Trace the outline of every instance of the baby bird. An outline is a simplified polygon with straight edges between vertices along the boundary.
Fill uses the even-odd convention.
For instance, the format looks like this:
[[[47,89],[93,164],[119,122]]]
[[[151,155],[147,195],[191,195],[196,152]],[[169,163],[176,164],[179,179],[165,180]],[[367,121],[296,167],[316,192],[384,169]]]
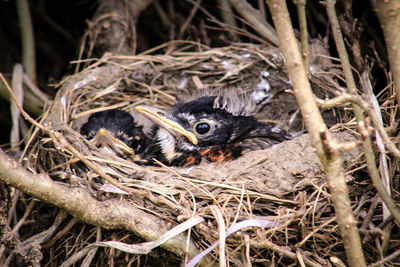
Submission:
[[[94,113],[90,116],[87,123],[83,124],[80,130],[82,135],[84,136],[95,145],[99,147],[105,147],[110,149],[117,154],[120,155],[129,157],[133,159],[135,154],[140,154],[145,149],[145,145],[148,139],[144,134],[141,126],[137,125],[133,117],[130,113],[120,110],[112,109]]]
[[[285,131],[271,124],[260,122],[246,112],[247,103],[240,103],[241,99],[218,96],[206,96],[183,103],[175,104],[170,110],[163,110],[148,106],[138,106],[134,108],[155,124],[151,145],[147,146],[143,153],[143,164],[151,164],[153,158],[167,165],[174,166],[187,166],[200,163],[203,157],[212,162],[221,162],[228,159],[234,159],[240,156],[246,151],[254,148],[251,141],[257,139],[262,141],[263,146],[257,149],[268,147],[291,138]]]

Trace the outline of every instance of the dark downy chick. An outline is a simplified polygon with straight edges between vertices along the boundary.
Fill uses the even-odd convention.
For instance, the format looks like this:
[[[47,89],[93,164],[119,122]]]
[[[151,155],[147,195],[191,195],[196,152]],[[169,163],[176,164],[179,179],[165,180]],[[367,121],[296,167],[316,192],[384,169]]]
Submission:
[[[131,114],[121,110],[113,109],[95,113],[90,116],[87,123],[81,126],[81,134],[98,147],[105,147],[110,149],[119,155],[130,157],[132,160],[135,154],[140,154],[145,148],[147,140],[142,130],[142,126],[138,126]]]
[[[175,105],[169,110],[165,111],[155,108],[147,106],[139,106],[135,109],[140,112],[158,126],[154,131],[154,136],[153,145],[148,148],[146,157],[149,159],[153,157],[165,164],[175,166],[187,166],[200,163],[202,157],[206,157],[209,161],[220,162],[227,159],[234,159],[240,156],[246,151],[252,149],[250,143],[245,141],[257,138],[263,139],[265,148],[272,145],[290,139],[285,131],[271,124],[263,123],[258,121],[252,116],[247,114],[245,109],[246,103],[239,103],[238,100],[231,100],[227,98],[214,96],[206,96],[184,103],[179,103]]]

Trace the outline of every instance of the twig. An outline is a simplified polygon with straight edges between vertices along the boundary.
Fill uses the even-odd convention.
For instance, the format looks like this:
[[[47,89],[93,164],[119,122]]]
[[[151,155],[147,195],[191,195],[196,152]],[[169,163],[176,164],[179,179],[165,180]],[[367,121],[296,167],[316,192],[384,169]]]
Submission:
[[[23,77],[23,81],[26,86],[27,84],[27,86],[35,96],[39,98],[43,103],[47,103],[45,102],[49,101],[50,97],[39,89],[35,84],[29,77],[28,75],[24,74]]]
[[[348,89],[351,94],[357,94],[357,90],[351,67],[348,56],[343,39],[338,20],[335,7],[336,0],[326,0],[326,8],[328,16],[332,26],[332,31],[337,48],[342,64],[344,74],[346,82]],[[382,191],[382,185],[378,170],[376,166],[375,159],[375,154],[373,150],[370,138],[366,138],[363,143],[365,158],[367,163],[367,167],[372,180],[378,191],[381,196],[385,196],[389,194]],[[353,103],[353,108],[357,121],[363,121],[364,117],[361,109],[359,105]],[[371,114],[368,114],[372,119],[375,126],[376,127],[381,124],[381,121],[375,116],[372,117]],[[388,142],[390,138],[386,138],[386,143],[391,145],[391,142]],[[397,213],[395,207],[392,207],[391,211]],[[391,149],[397,151],[397,149],[395,146]],[[389,197],[385,202],[390,201]],[[383,136],[387,137],[386,132]]]
[[[347,86],[350,93],[353,94],[357,94],[357,91],[349,60],[342,36],[336,13],[335,6],[336,0],[327,0],[326,5],[327,13],[332,26],[332,30],[335,41],[342,64]],[[389,194],[385,189],[381,180],[375,161],[375,157],[370,138],[366,138],[363,144],[367,167],[372,180],[380,196],[385,199],[384,201],[386,205],[391,205],[391,207],[388,206],[389,210],[392,212],[396,219],[400,219],[400,211],[394,204]],[[357,121],[363,121],[363,116],[360,106],[352,104]],[[378,116],[374,117],[374,126],[381,125],[382,123]],[[362,80],[365,90],[370,91],[369,84],[366,84],[364,77]],[[359,56],[359,45],[353,46],[355,54]],[[385,155],[381,154],[381,162],[386,163]],[[381,132],[377,136],[378,146],[381,141],[380,138]],[[400,44],[397,39],[397,51],[399,50]],[[387,174],[386,170],[384,170],[382,180]],[[396,32],[397,25],[391,30]],[[400,16],[397,16],[397,22],[400,22]],[[370,103],[374,104],[376,100],[371,100]],[[390,46],[396,46],[393,42]],[[381,168],[385,168],[385,166],[381,164]],[[384,207],[384,214],[387,213]],[[400,71],[396,73],[400,76]],[[380,112],[378,107],[376,112]],[[383,136],[387,137],[386,132]],[[397,69],[400,65],[398,63]],[[387,138],[386,142],[390,139]],[[399,4],[397,8],[400,8]],[[365,70],[363,75],[365,76]],[[398,60],[394,61],[398,62]]]
[[[341,259],[335,256],[331,256],[330,259],[330,261],[335,265],[333,266],[340,267],[346,267],[346,266],[342,261]]]
[[[225,252],[226,242],[225,244],[226,238],[226,229],[224,220],[221,212],[217,206],[213,205],[209,207],[218,224],[219,238],[220,243],[219,244],[219,266],[222,267],[226,267]]]
[[[365,266],[365,261],[361,244],[360,238],[357,227],[357,223],[354,217],[350,203],[348,188],[344,176],[341,164],[341,158],[337,151],[334,151],[328,158],[327,163],[325,166],[325,170],[327,174],[328,181],[328,185],[331,191],[331,198],[334,205],[338,224],[340,228],[342,237],[344,244],[347,258],[349,262],[349,266],[355,267],[361,266]],[[337,140],[331,140],[334,144]]]
[[[335,6],[336,0],[327,0],[326,5],[327,13],[332,26],[332,32],[342,64],[346,82],[348,89],[351,94],[357,94],[357,91],[348,56],[343,39],[336,12]],[[375,161],[375,154],[373,150],[370,138],[366,138],[363,143],[366,161],[368,170],[375,187],[379,187],[378,191],[380,195],[384,194],[386,197],[390,194],[388,192],[384,193],[382,190],[382,183],[381,179],[385,179],[385,174],[387,177],[387,172],[383,171],[383,178],[380,177]],[[361,81],[370,99],[370,103],[372,104],[376,111],[373,111],[376,116],[374,123],[375,126],[382,124],[382,121],[376,113],[379,113],[379,107],[376,103],[376,100],[372,100],[373,96],[369,93],[371,89],[365,78],[367,74],[364,70]],[[361,108],[357,105],[353,103],[353,107],[356,118],[359,122],[363,120],[363,116]],[[378,149],[381,142],[380,133],[377,136]],[[354,50],[355,54],[360,54],[359,49],[355,48],[360,45],[355,45]],[[386,164],[386,162],[383,155],[383,162],[381,156],[381,163]],[[396,208],[392,206],[392,210],[397,213]],[[384,207],[384,214],[387,213]],[[390,197],[386,198],[388,202]]]
[[[229,0],[219,0],[217,1],[220,9],[220,12],[222,19],[223,22],[234,27],[237,27],[236,21],[234,16],[233,13],[231,5],[229,2]]]
[[[381,137],[379,133],[376,133],[376,142],[379,153],[379,169],[381,180],[387,191],[390,196],[391,194],[390,178],[388,164],[386,156],[386,150]],[[382,115],[380,109],[378,101],[374,95],[372,86],[368,77],[368,72],[364,71],[361,76],[361,84],[363,85],[366,96],[374,112],[380,121],[380,126],[383,125]],[[386,218],[391,215],[386,205],[383,205],[383,219],[387,219]]]
[[[25,246],[21,241],[17,235],[13,234],[8,226],[2,228],[2,241],[6,243],[0,247],[0,254],[2,257],[2,266],[10,266],[12,260],[15,255],[20,255],[26,264],[36,267],[38,265],[39,260],[37,256],[41,257],[40,256],[41,254],[37,246]],[[5,254],[6,250],[5,251],[6,245],[7,243],[7,247],[12,247],[13,249],[9,254],[6,260]]]
[[[370,1],[374,8],[378,16],[385,39],[388,55],[388,59],[390,66],[390,70],[392,74],[395,88],[397,103],[400,103],[400,39],[398,35],[398,30],[400,23],[400,1],[390,1],[372,0]]]
[[[89,160],[77,150],[74,146],[70,144],[64,136],[58,132],[51,129],[51,125],[42,125],[37,122],[28,115],[18,103],[16,103],[21,112],[25,119],[38,128],[44,133],[49,135],[51,137],[56,149],[62,152],[67,152],[74,156],[84,163],[87,167],[93,170],[94,172],[114,186],[133,195],[139,195],[147,198],[151,201],[155,203],[161,203],[181,212],[181,213],[185,213],[184,208],[168,200],[163,198],[161,199],[153,196],[152,194],[144,192],[145,191],[135,189],[122,185],[96,165]],[[4,77],[0,72],[0,77],[6,85],[12,97],[15,102],[15,97],[11,89],[6,82]]]
[[[303,246],[304,243],[317,232],[321,229],[325,227],[327,225],[336,220],[336,217],[334,217],[330,219],[321,225],[316,228],[305,237],[303,239],[300,243],[296,244],[296,247],[300,247]]]
[[[96,248],[94,249],[89,251],[85,258],[82,262],[81,266],[90,266],[93,259],[98,249]],[[102,238],[101,229],[101,227],[97,227],[96,232],[96,242],[100,242]]]
[[[24,192],[63,209],[72,215],[87,223],[103,227],[107,229],[119,229],[123,228],[136,233],[147,240],[156,240],[168,230],[162,220],[135,207],[128,202],[120,199],[110,199],[103,201],[98,201],[92,198],[88,192],[78,187],[74,188],[63,184],[54,182],[47,176],[42,174],[38,175],[30,173],[8,157],[4,152],[0,151],[0,181],[17,188]],[[166,249],[181,256],[185,256],[186,240],[185,235],[180,235],[167,241],[163,246]],[[192,242],[189,248],[189,253],[193,256],[199,254],[197,249]]]
[[[61,229],[58,229],[57,227],[57,232],[52,238],[52,239],[47,242],[41,247],[45,248],[49,248],[53,246],[57,241],[58,240],[66,234],[70,232],[72,227],[77,223],[79,222],[79,219],[78,219],[74,217]],[[60,212],[58,216],[63,216],[63,214],[60,214],[62,212],[66,214],[67,214],[64,210],[60,211]]]
[[[383,259],[382,260],[370,265],[367,266],[369,267],[376,267],[384,265],[386,262],[390,261],[399,257],[400,255],[400,249],[398,249],[398,250],[388,256]]]
[[[305,9],[307,0],[297,0],[297,10],[299,21],[300,34],[302,53],[303,62],[305,70],[308,76],[309,68],[309,54],[308,35],[307,22],[306,15],[306,11]]]
[[[275,32],[271,25],[266,22],[265,18],[261,17],[260,12],[252,7],[250,4],[243,0],[230,0],[231,5],[235,8],[238,13],[242,16],[252,25],[254,29],[258,32],[267,40],[276,46],[280,43]]]
[[[303,255],[301,253],[300,249],[297,249],[296,252],[296,258],[297,256],[298,263],[301,267],[305,267],[305,264],[303,259]]]
[[[29,90],[24,90],[24,98],[23,105],[26,110],[31,114],[33,114],[37,116],[39,116],[43,113],[44,102],[37,97]],[[0,97],[10,102],[11,102],[9,93],[8,92],[7,87],[2,83],[0,83]]]
[[[260,0],[256,1],[258,2],[258,6],[260,13],[262,17],[266,18],[265,2],[266,1]]]
[[[359,96],[357,95],[344,94],[332,99],[324,101],[318,100],[320,106],[324,108],[330,108],[342,104],[351,102],[356,104],[364,110],[368,115],[370,117],[373,124],[381,136],[386,147],[396,157],[400,158],[400,152],[395,145],[388,136],[375,112],[369,107],[368,103]],[[384,202],[388,208],[395,218],[397,222],[400,222],[400,209],[389,195],[380,178],[378,171],[375,166],[374,176],[370,171],[371,178],[377,191]],[[371,159],[371,153],[365,153],[365,156],[368,161],[375,161],[375,157],[373,155]],[[365,144],[364,147],[365,150]]]
[[[153,5],[157,14],[157,17],[160,21],[163,28],[168,29],[170,26],[171,28],[172,23],[165,11],[164,12],[162,5],[161,7],[160,1],[156,0],[154,2],[153,0]]]
[[[348,190],[342,167],[341,155],[340,151],[333,151],[333,153],[327,153],[321,142],[321,133],[329,134],[317,106],[312,96],[312,92],[296,41],[285,1],[273,0],[267,0],[277,32],[282,52],[284,56],[290,79],[291,79],[297,101],[300,107],[307,129],[310,134],[314,146],[325,170],[333,204],[334,205],[337,218],[350,266],[365,266],[365,262],[357,227],[357,223],[352,212]],[[331,142],[336,143],[336,139],[332,138]]]
[[[251,262],[250,251],[250,239],[248,235],[246,233],[244,236],[245,251],[244,255],[245,259],[246,267],[250,267],[252,266]]]
[[[185,31],[189,25],[193,18],[197,12],[198,8],[200,5],[202,0],[197,0],[196,4],[194,6],[191,10],[190,14],[189,15],[180,29],[178,37],[178,39],[182,39]]]
[[[358,229],[361,231],[367,231],[367,230],[370,226],[370,224],[372,220],[372,218],[375,212],[375,210],[380,202],[378,195],[375,195],[371,200],[371,204],[367,213],[365,217],[363,218],[364,220],[360,228]],[[364,244],[367,241],[368,237],[369,236],[365,236],[363,240]]]
[[[257,242],[255,241],[250,241],[251,246],[253,247],[260,248],[269,249],[279,254],[294,260],[297,260],[297,256],[296,253],[292,252],[288,249],[277,245],[267,240]],[[307,257],[303,256],[303,260],[308,266],[317,267],[321,267],[324,265],[321,265],[311,260]]]
[[[120,206],[119,212],[114,204],[100,205],[85,191],[77,189],[74,196],[71,188],[66,188],[55,183],[47,177],[42,175],[33,175],[17,165],[17,163],[11,160],[0,150],[0,180],[29,194],[66,210],[73,215],[88,223],[111,229],[124,227],[139,234],[147,240],[154,240],[166,230],[161,227],[162,223],[158,221],[159,219],[127,204]],[[147,197],[151,201],[160,202],[183,212],[181,207],[165,199],[160,199],[140,190],[136,190],[122,185],[87,159],[77,150],[59,133],[49,128],[48,126],[39,124],[34,120],[23,110],[21,106],[17,102],[17,105],[25,119],[51,137],[57,149],[62,151],[66,151],[78,158],[99,175],[110,183],[121,189],[134,195],[141,195]],[[179,236],[179,246],[172,239],[165,244],[165,248],[179,255],[183,256],[186,247],[185,237]],[[0,72],[0,78],[6,85],[13,99],[16,100],[3,75]],[[104,210],[110,217],[100,214],[95,210]],[[190,248],[193,253],[198,253],[192,242]],[[126,213],[131,213],[132,218],[128,219]],[[151,226],[153,221],[158,223]],[[66,194],[71,197],[66,199]]]
[[[60,266],[61,267],[68,267],[75,264],[76,262],[80,260],[91,252],[91,251],[96,250],[99,248],[97,247],[89,245],[80,250],[79,252],[75,253],[63,262]]]
[[[18,146],[20,139],[19,131],[20,131],[19,123],[20,111],[15,101],[11,101],[11,109],[12,123],[12,127],[10,137],[11,148],[14,149],[18,150]],[[15,64],[13,72],[12,84],[12,88],[16,96],[17,100],[17,104],[18,102],[20,106],[23,104],[23,89],[22,85],[23,79],[23,69],[21,64]]]
[[[17,11],[20,23],[22,43],[22,50],[23,64],[25,71],[32,81],[36,81],[36,61],[35,46],[33,29],[31,17],[29,9],[28,0],[17,0],[16,3],[17,7]]]
[[[302,60],[290,20],[290,19],[285,2],[274,0],[268,0],[267,3],[271,12],[272,16],[278,35],[280,41],[280,47],[285,58],[286,65],[288,69],[289,75],[292,82],[296,99],[299,105],[312,141],[312,145],[316,148],[318,155],[324,157],[324,153],[319,134],[327,129],[318,108],[316,104],[312,99],[312,93],[309,81],[303,66]]]
[[[12,234],[16,234],[26,221],[26,220],[30,214],[36,202],[36,200],[34,199],[32,200],[31,200],[29,204],[26,208],[23,216],[20,220],[14,227],[12,230]]]
[[[320,108],[329,109],[337,106],[342,104],[351,103],[357,104],[361,109],[365,111],[370,118],[373,125],[378,132],[382,138],[385,146],[394,157],[400,158],[400,151],[390,138],[386,132],[377,115],[365,100],[361,96],[357,95],[348,94],[344,93],[337,97],[327,100],[316,99]]]

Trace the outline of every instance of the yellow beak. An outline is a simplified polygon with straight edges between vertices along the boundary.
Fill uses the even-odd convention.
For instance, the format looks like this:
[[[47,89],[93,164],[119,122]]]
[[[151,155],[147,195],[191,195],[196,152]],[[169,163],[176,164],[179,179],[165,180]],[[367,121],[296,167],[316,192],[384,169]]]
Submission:
[[[134,150],[126,145],[125,143],[116,138],[105,129],[101,128],[97,133],[96,135],[90,142],[97,146],[107,146],[118,152],[122,151],[125,153],[134,155]]]
[[[172,120],[167,118],[164,111],[160,109],[154,107],[146,106],[136,106],[135,109],[142,114],[147,118],[157,125],[167,130],[171,133],[175,135],[182,135],[188,138],[192,143],[196,145],[198,141],[195,135],[192,133],[184,129],[181,125],[176,122]]]

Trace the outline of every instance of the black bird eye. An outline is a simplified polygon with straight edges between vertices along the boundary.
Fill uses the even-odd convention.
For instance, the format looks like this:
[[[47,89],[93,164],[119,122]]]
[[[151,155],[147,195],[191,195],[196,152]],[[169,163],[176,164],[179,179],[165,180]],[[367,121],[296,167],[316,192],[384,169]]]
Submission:
[[[206,134],[210,131],[211,127],[210,124],[205,122],[201,122],[201,123],[196,124],[194,128],[196,133],[202,135]]]

